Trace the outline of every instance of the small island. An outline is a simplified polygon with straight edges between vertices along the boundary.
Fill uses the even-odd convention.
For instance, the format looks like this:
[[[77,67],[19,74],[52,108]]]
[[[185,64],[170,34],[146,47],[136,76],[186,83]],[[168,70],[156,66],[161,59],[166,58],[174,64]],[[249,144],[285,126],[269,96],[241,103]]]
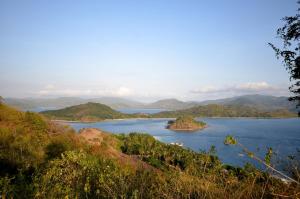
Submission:
[[[178,131],[194,131],[203,129],[207,126],[205,122],[200,121],[196,121],[193,117],[189,116],[181,116],[174,120],[168,121],[168,124],[166,128],[171,130]]]

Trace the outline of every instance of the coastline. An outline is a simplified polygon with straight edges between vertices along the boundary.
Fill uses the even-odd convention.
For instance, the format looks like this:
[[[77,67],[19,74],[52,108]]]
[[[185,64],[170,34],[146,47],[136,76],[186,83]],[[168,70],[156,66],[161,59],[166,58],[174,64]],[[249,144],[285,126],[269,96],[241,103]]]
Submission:
[[[171,119],[176,119],[174,118],[123,118],[121,119],[107,119],[96,121],[88,121],[72,120],[58,120],[60,119],[51,120],[52,122],[69,123],[96,123],[101,122],[112,121],[116,121],[133,120],[154,120]]]
[[[55,119],[51,120],[52,122],[65,123],[94,123],[110,121],[117,121],[134,120],[160,120],[164,119],[166,120],[173,119],[177,119],[174,117],[165,117],[161,118],[129,118],[111,119],[107,119],[96,121],[89,121],[71,120],[65,120]],[[195,117],[196,119],[200,118],[217,119],[267,119],[265,120],[272,119],[300,119],[299,117]]]
[[[206,125],[204,126],[199,128],[189,129],[180,129],[170,128],[166,127],[166,129],[174,131],[177,131],[182,132],[180,131],[185,132],[192,132],[202,130],[208,127],[208,125]]]

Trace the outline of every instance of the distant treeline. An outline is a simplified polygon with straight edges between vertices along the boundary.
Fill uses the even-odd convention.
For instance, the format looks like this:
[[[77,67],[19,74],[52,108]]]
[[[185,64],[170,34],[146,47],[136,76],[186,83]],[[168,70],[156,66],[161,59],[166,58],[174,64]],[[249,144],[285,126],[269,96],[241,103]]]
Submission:
[[[252,107],[232,105],[224,106],[226,105],[222,105],[210,104],[212,105],[198,106],[187,109],[174,111],[166,111],[158,113],[151,115],[151,117],[160,118],[176,118],[180,116],[186,115],[196,117],[248,117],[269,118],[280,118],[297,117],[297,114],[289,111],[285,109],[276,110],[272,111],[263,111]]]
[[[51,110],[42,112],[42,114],[52,119],[89,122],[105,120],[106,119],[115,119],[138,118],[176,118],[181,116],[202,117],[247,117],[270,118],[281,118],[296,117],[297,114],[284,109],[271,111],[263,111],[252,107],[242,106],[208,105],[202,106],[198,106],[187,109],[174,111],[166,111],[154,114],[128,114],[122,113],[113,109],[108,106],[101,104],[92,102],[84,104],[68,107],[63,109],[55,110]]]

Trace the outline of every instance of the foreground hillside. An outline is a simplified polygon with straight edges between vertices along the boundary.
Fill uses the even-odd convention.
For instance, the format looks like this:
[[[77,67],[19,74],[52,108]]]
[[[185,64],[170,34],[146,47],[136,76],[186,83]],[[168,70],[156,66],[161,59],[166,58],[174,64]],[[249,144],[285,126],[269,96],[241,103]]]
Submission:
[[[48,121],[38,114],[18,111],[0,103],[0,192],[1,198],[213,198],[279,198],[283,196],[297,196],[300,187],[293,183],[284,183],[279,180],[257,170],[248,164],[245,168],[237,168],[222,164],[213,151],[197,153],[179,146],[164,144],[145,134],[132,133],[128,135],[113,135],[94,129],[84,129],[78,134],[68,127],[59,125]]]
[[[40,113],[52,119],[68,120],[79,121],[85,121],[89,122],[96,121],[100,121],[106,119],[119,119],[132,117],[136,117],[136,115],[123,114],[123,113],[116,111],[111,108],[107,106],[102,104],[89,102],[89,103],[73,106],[58,110],[51,110],[42,112]]]
[[[278,118],[293,117],[297,117],[297,114],[284,109],[280,110],[268,111],[263,111],[252,107],[244,106],[236,106],[228,105],[230,106],[212,104],[211,105],[199,106],[194,107],[187,109],[175,111],[166,111],[158,113],[152,115],[152,117],[163,118],[176,118],[183,115],[186,115],[194,117],[249,117],[270,118]]]

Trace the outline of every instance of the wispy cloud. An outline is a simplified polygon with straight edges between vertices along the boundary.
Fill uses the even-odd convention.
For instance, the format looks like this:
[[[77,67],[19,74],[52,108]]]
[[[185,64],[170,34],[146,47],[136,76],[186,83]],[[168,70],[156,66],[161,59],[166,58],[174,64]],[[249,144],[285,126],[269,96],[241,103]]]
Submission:
[[[43,96],[105,96],[124,97],[128,97],[133,95],[134,93],[135,92],[131,89],[126,87],[120,87],[112,89],[64,89],[58,89],[54,87],[56,86],[50,85],[46,85],[45,88],[37,92],[38,95]]]
[[[49,84],[45,86],[45,89],[50,90],[55,88],[55,86],[53,84]]]
[[[279,88],[272,86],[265,82],[251,82],[243,84],[237,86],[233,88],[233,90],[240,91],[252,91],[256,92],[259,91],[274,90],[278,90]]]
[[[145,101],[150,101],[167,98],[177,98],[181,100],[194,100],[199,101],[209,99],[215,99],[235,96],[249,94],[262,94],[278,96],[289,96],[288,86],[278,86],[272,85],[264,81],[261,82],[249,82],[238,84],[223,86],[215,86],[211,85],[198,87],[198,88],[187,92],[181,91],[173,92],[169,91],[162,94],[158,91],[142,91],[125,86],[121,86],[117,87],[92,86],[87,88],[78,88],[80,89],[65,86],[61,86],[50,84],[44,86],[44,88],[34,93],[36,95],[42,97],[58,97],[62,96],[87,97],[101,97],[105,96],[110,97],[121,97],[138,100]]]
[[[192,90],[191,93],[198,94],[220,94],[224,95],[228,94],[232,94],[236,95],[256,93],[265,94],[279,95],[286,94],[287,92],[287,88],[280,87],[271,85],[266,82],[262,81],[264,82],[251,82],[240,84],[233,85],[229,86],[220,87],[210,86],[204,86],[197,89]]]

